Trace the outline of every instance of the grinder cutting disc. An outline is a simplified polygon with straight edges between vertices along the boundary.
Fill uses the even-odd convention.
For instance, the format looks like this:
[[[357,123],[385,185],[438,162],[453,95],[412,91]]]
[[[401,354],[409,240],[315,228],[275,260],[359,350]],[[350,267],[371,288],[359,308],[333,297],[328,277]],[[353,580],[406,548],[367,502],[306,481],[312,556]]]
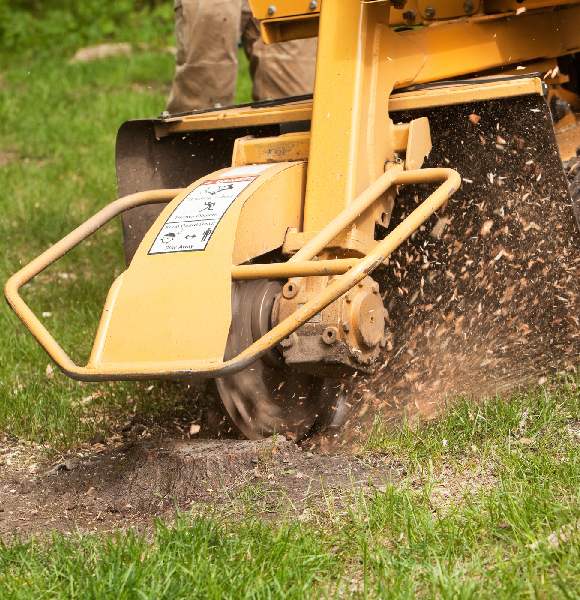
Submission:
[[[308,374],[295,372],[285,365],[278,350],[274,349],[242,371],[216,380],[219,395],[231,419],[239,430],[250,439],[257,439],[279,433],[298,440],[315,431],[327,431],[335,429],[343,418],[344,398],[340,382]],[[232,292],[232,321],[228,341],[226,358],[237,355],[254,341],[266,333],[271,326],[271,315],[274,302],[282,287],[279,282],[262,280],[234,282]]]

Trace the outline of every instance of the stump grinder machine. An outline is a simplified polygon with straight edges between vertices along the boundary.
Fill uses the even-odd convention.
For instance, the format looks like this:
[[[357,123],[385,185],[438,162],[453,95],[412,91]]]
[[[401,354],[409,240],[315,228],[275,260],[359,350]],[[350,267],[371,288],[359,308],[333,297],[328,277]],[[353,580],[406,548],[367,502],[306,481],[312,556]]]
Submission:
[[[267,44],[318,35],[316,82],[313,95],[127,122],[119,130],[117,144],[118,198],[19,271],[7,283],[5,293],[12,308],[63,372],[80,381],[168,379],[183,380],[214,379],[226,410],[241,432],[251,439],[279,432],[298,439],[313,431],[339,426],[356,396],[372,406],[429,412],[449,394],[492,393],[535,380],[547,372],[576,368],[580,361],[578,203],[572,196],[557,142],[558,137],[575,194],[580,186],[580,168],[575,158],[580,136],[576,113],[580,108],[580,1],[570,0],[252,0],[251,5]],[[122,215],[127,267],[110,288],[87,366],[76,365],[18,293],[22,286],[118,215]]]

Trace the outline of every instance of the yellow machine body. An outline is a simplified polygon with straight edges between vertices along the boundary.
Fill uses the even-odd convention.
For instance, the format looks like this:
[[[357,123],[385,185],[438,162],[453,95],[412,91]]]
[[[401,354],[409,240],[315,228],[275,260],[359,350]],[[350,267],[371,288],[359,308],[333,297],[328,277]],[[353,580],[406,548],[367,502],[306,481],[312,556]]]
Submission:
[[[225,169],[199,180],[174,199],[162,212],[155,226],[147,233],[129,267],[116,281],[110,290],[88,367],[96,370],[138,371],[154,363],[159,368],[159,357],[163,356],[169,370],[187,370],[196,364],[219,363],[223,361],[231,320],[231,264],[236,265],[280,247],[283,243],[288,227],[300,228],[302,218],[302,198],[305,181],[305,163],[277,163],[271,165]],[[215,230],[211,214],[192,228],[187,228],[187,221],[179,220],[173,229],[165,225],[193,193],[205,188],[215,193],[202,196],[216,202],[220,188],[237,187],[227,191],[226,202],[232,201]],[[175,244],[156,243],[165,228],[171,233],[177,227],[182,238],[190,237],[195,244],[209,230],[207,247],[198,251],[184,251]],[[272,199],[283,195],[288,199],[285,203],[273,203]]]

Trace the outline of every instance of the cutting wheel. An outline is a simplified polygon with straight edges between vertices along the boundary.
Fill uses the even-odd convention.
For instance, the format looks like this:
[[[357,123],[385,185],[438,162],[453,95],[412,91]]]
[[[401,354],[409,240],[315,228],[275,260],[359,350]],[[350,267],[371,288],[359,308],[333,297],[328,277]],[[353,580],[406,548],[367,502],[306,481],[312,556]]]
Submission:
[[[243,434],[250,439],[257,439],[280,433],[296,440],[301,439],[312,432],[338,427],[343,420],[346,407],[341,384],[336,381],[294,371],[285,365],[278,351],[274,349],[243,371],[216,380],[219,395],[231,419]],[[226,358],[235,356],[266,332],[271,326],[271,316],[276,296],[281,292],[281,284],[271,281],[234,282],[232,302],[233,313],[227,349]]]

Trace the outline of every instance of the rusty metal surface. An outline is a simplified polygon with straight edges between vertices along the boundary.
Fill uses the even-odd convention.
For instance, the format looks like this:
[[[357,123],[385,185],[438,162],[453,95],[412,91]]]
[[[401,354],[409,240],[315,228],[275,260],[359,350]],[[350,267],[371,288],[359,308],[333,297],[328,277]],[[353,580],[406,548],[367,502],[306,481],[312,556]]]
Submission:
[[[285,363],[300,372],[307,372],[315,374],[327,373],[329,377],[338,377],[350,374],[357,370],[372,371],[375,363],[380,354],[380,349],[386,345],[384,308],[380,293],[379,285],[370,277],[366,277],[347,293],[324,309],[314,318],[306,323],[282,342],[282,351]],[[331,277],[307,277],[291,279],[284,287],[276,308],[275,321],[282,320],[288,317],[330,283]]]
[[[394,344],[380,368],[371,376],[359,377],[351,386],[351,399],[362,401],[357,413],[400,416],[402,412],[412,415],[433,416],[443,407],[445,399],[464,394],[477,397],[511,390],[540,380],[548,373],[577,367],[580,363],[580,237],[565,176],[558,154],[548,109],[541,97],[531,97],[463,105],[419,113],[430,118],[434,148],[426,166],[445,164],[460,171],[464,184],[445,207],[391,257],[387,269],[374,275],[380,281],[389,315]],[[407,193],[398,199],[393,220],[394,224],[425,194],[417,188],[417,195]],[[395,115],[402,120],[416,118],[417,112]],[[364,429],[365,418],[355,426]]]

